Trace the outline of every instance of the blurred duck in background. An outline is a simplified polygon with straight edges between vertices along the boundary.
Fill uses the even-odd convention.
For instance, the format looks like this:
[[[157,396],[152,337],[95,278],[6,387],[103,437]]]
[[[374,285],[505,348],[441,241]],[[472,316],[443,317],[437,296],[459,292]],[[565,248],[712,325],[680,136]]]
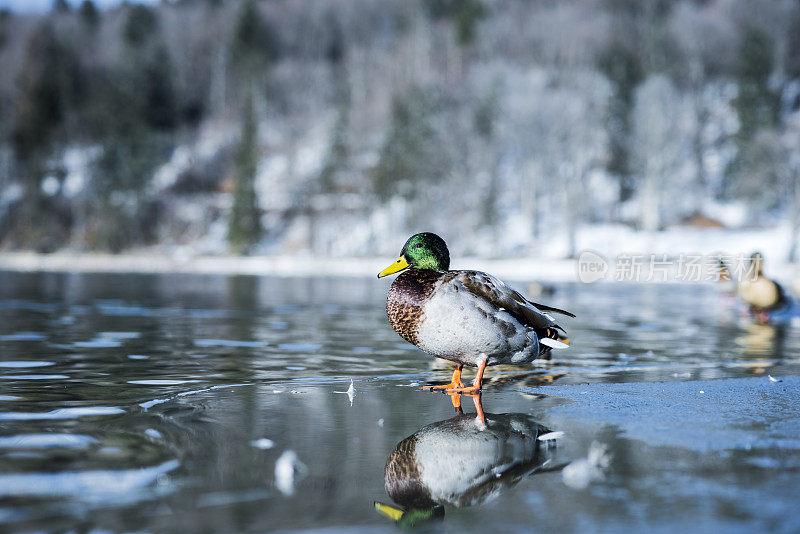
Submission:
[[[739,297],[748,305],[751,316],[759,323],[781,322],[789,322],[800,321],[800,307],[789,296],[780,284],[766,277],[763,271],[764,258],[760,252],[753,252],[750,257],[750,262],[746,278],[738,283],[737,290]]]

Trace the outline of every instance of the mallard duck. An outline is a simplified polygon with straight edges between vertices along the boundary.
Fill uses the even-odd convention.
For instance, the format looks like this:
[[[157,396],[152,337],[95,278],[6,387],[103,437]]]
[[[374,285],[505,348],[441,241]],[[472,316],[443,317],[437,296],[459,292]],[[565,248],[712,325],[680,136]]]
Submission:
[[[405,243],[397,260],[378,274],[378,278],[403,271],[393,282],[388,292],[387,313],[391,325],[400,336],[430,355],[457,363],[451,382],[442,386],[425,386],[426,389],[445,389],[451,392],[474,393],[480,391],[486,365],[529,363],[544,356],[553,348],[567,348],[558,331],[565,332],[546,312],[551,311],[574,317],[570,312],[529,301],[502,281],[486,273],[470,270],[449,270],[450,259],[448,249],[443,239],[435,234],[426,232],[413,235]],[[464,365],[477,367],[477,374],[471,387],[465,387],[461,380],[461,372]]]
[[[749,305],[751,313],[762,321],[768,320],[768,314],[789,304],[789,299],[782,287],[776,282],[766,277],[763,273],[763,257],[758,251],[750,255],[750,264],[748,272],[748,279],[741,281],[738,285],[738,293],[744,302]]]
[[[444,512],[438,508],[442,505],[458,507],[474,506],[496,497],[505,489],[511,487],[527,476],[535,473],[560,469],[563,465],[554,464],[556,452],[554,439],[539,440],[551,431],[524,414],[486,414],[484,423],[474,416],[461,414],[449,419],[427,425],[401,441],[387,459],[384,475],[385,491],[400,508],[380,503],[375,503],[379,512],[401,523],[430,517],[432,511]]]

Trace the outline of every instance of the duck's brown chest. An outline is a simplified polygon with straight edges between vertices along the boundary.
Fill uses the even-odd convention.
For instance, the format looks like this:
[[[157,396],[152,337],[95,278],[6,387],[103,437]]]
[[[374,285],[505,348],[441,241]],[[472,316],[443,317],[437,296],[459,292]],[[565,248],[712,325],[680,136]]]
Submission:
[[[435,271],[414,269],[410,269],[397,277],[392,284],[388,294],[387,303],[387,314],[391,325],[396,332],[406,340],[415,345],[420,341],[417,336],[424,313],[424,304],[430,296],[443,273]]]

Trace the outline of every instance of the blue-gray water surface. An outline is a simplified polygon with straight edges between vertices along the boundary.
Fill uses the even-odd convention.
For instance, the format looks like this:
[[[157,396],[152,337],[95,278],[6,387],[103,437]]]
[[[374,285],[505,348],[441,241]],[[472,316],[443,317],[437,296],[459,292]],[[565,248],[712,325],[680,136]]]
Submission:
[[[578,318],[559,318],[573,345],[540,365],[488,368],[480,406],[468,396],[460,398],[464,415],[457,415],[450,395],[420,391],[420,384],[446,381],[453,370],[406,343],[389,328],[384,309],[388,280],[362,279],[28,273],[0,273],[0,531],[260,532],[277,530],[396,531],[399,525],[434,531],[553,532],[683,531],[800,532],[800,378],[800,334],[797,329],[749,324],[732,298],[704,285],[556,285],[554,295],[539,299],[574,312]],[[422,495],[412,505],[394,502],[384,486],[384,468],[390,456],[401,463],[406,498]],[[475,419],[478,406],[486,412],[485,424]]]

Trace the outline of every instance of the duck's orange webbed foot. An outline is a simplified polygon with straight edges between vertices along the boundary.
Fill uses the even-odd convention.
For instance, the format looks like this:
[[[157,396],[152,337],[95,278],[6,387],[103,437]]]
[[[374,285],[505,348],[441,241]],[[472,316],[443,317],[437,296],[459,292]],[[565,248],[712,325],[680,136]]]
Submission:
[[[461,372],[464,365],[459,365],[454,371],[452,378],[451,383],[444,385],[427,385],[422,387],[423,390],[455,390],[459,388],[464,388],[464,385],[461,380]]]
[[[477,373],[472,386],[466,387],[462,385],[449,388],[448,389],[447,393],[476,394],[480,393],[482,385],[482,377],[487,363],[483,360],[478,367]],[[460,375],[460,369],[459,371],[459,377]]]

